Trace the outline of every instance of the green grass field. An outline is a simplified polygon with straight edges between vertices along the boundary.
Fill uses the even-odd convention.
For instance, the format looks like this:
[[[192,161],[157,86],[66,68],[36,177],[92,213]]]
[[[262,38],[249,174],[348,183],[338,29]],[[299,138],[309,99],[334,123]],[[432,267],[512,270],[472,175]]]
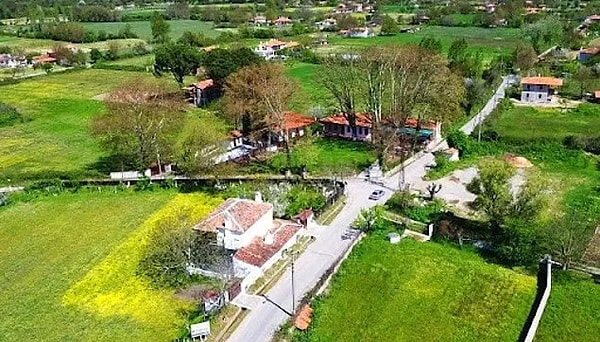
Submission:
[[[128,24],[132,27],[132,31],[137,34],[140,38],[148,40],[152,38],[150,25],[150,21],[135,21],[131,22],[86,22],[81,24],[88,29],[97,31],[102,30],[108,33],[112,33],[116,34]],[[217,37],[223,30],[213,29],[213,23],[194,20],[172,20],[167,22],[170,26],[171,30],[170,33],[171,37],[175,39],[180,37],[185,31],[190,31],[204,34],[205,36],[213,38]]]
[[[600,285],[594,283],[587,277],[566,273],[554,273],[551,295],[540,324],[535,340],[543,342],[564,341],[590,342],[597,341],[600,331]]]
[[[99,262],[149,216],[165,204],[175,194],[171,192],[114,194],[107,192],[100,194],[67,194],[45,198],[0,209],[0,240],[9,242],[0,249],[0,267],[2,271],[2,280],[0,284],[0,311],[4,318],[0,324],[0,335],[8,341],[27,340],[61,341],[68,340],[126,340],[127,336],[151,337],[156,332],[128,317],[111,316],[97,317],[92,313],[65,307],[62,298],[72,285],[87,273],[90,268]]]
[[[356,173],[372,164],[376,158],[375,152],[370,150],[369,146],[361,142],[348,141],[337,139],[317,139],[311,142],[302,142],[297,146],[292,147],[292,165],[299,168],[302,165],[306,165],[307,170],[314,174],[323,175],[346,176]],[[268,168],[277,171],[285,170],[287,166],[287,159],[285,153],[281,152],[270,159],[266,162]]]
[[[154,55],[152,54],[148,54],[150,55],[146,55],[128,58],[105,62],[106,64],[111,65],[134,66],[150,66],[154,64]]]
[[[173,191],[137,192],[113,192],[106,188],[102,193],[85,190],[75,194],[67,193],[35,199],[30,202],[18,202],[0,210],[0,239],[11,242],[0,249],[0,267],[3,271],[0,286],[0,311],[4,318],[0,324],[0,335],[8,341],[28,340],[59,341],[165,341],[175,338],[185,322],[185,313],[192,305],[176,298],[170,290],[154,290],[147,279],[136,275],[136,270],[147,235],[156,225],[159,220],[186,212],[196,219],[203,217],[219,203],[220,199],[200,194],[177,194]]]
[[[536,281],[534,277],[520,274],[488,263],[471,251],[462,251],[450,246],[406,240],[397,245],[391,245],[381,233],[368,237],[358,245],[334,277],[328,293],[314,303],[314,318],[306,340],[313,341],[516,341],[527,316],[535,295]]]
[[[560,109],[542,109],[530,107],[515,107],[505,112],[495,120],[492,128],[497,131],[500,136],[507,139],[537,139],[541,138],[561,140],[567,136],[572,135],[596,135],[600,130],[600,105],[592,104],[584,104],[577,109],[562,113]]]
[[[325,110],[333,108],[335,104],[334,100],[329,92],[321,84],[319,80],[319,70],[322,66],[313,64],[301,63],[295,63],[287,66],[287,75],[298,82],[299,89],[293,96],[291,104],[291,109],[302,113],[308,113],[313,107],[319,107]]]
[[[89,124],[90,118],[104,110],[104,104],[92,97],[109,91],[123,82],[134,77],[153,77],[148,74],[100,70],[86,70],[82,71],[56,74],[1,87],[3,95],[2,100],[17,107],[27,120],[27,122],[9,127],[0,128],[0,182],[5,182],[9,179],[13,180],[38,178],[44,174],[55,172],[61,173],[80,172],[89,168],[104,155],[97,142],[91,135]]]
[[[324,52],[332,50],[367,47],[373,45],[400,44],[400,45],[411,44],[417,44],[425,37],[429,36],[441,40],[444,51],[447,51],[454,40],[464,38],[467,42],[471,51],[481,50],[486,60],[490,60],[494,56],[502,54],[510,54],[516,45],[518,41],[522,39],[520,35],[520,30],[508,28],[498,28],[490,29],[471,27],[457,27],[423,26],[419,32],[413,33],[401,33],[391,36],[377,36],[373,38],[348,38],[332,37],[329,41],[329,47],[320,49]]]

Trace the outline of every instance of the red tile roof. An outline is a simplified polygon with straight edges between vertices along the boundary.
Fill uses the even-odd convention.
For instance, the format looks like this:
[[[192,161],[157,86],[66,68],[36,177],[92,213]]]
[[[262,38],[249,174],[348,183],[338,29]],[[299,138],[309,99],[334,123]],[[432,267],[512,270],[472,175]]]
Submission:
[[[301,225],[288,221],[278,219],[273,221],[273,227],[269,233],[273,235],[273,244],[266,244],[263,238],[259,237],[255,238],[249,245],[240,249],[235,253],[234,258],[245,263],[259,267],[261,267],[283,247],[302,227]]]
[[[589,48],[588,48],[580,50],[580,54],[581,53],[592,55],[595,55],[599,53],[600,52],[600,48],[596,47],[591,47]]]
[[[592,21],[596,21],[600,20],[600,15],[592,15],[588,17],[587,18],[587,19]]]
[[[407,118],[405,121],[405,127],[416,128],[419,124],[421,128],[426,129],[435,130],[436,126],[436,122],[431,120],[421,120],[419,123],[417,118]]]
[[[51,57],[46,55],[42,55],[34,58],[34,63],[51,63],[56,62],[56,58]]]
[[[201,81],[195,84],[196,87],[202,90],[204,90],[208,88],[213,86],[214,83],[212,79],[206,79]]]
[[[234,198],[227,200],[213,211],[209,216],[195,226],[193,229],[208,232],[215,232],[220,228],[225,228],[225,223],[227,219],[231,222],[231,226],[229,230],[242,233],[246,231],[274,207],[269,203],[261,203],[245,199]]]
[[[321,119],[321,122],[328,123],[336,124],[345,126],[349,125],[348,121],[343,114],[339,114],[332,116]],[[371,128],[372,124],[372,121],[369,115],[364,113],[356,113],[356,123],[357,127],[364,127]]]
[[[315,123],[315,119],[297,113],[291,112],[284,112],[284,126],[283,124],[285,130],[291,130],[295,129],[309,126]]]
[[[543,85],[554,86],[562,86],[563,84],[563,80],[558,78],[550,77],[526,77],[521,80],[521,84]]]

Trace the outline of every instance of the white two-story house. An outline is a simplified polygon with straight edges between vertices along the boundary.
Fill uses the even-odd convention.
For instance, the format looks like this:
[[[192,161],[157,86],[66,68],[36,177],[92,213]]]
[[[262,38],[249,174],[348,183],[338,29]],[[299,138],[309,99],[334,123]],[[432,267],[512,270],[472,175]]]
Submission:
[[[266,42],[261,43],[255,48],[254,52],[266,60],[271,60],[276,58],[278,51],[280,51],[288,48],[295,47],[299,45],[297,42],[288,42],[280,41],[276,39],[272,39]]]
[[[296,222],[273,218],[273,204],[262,202],[261,193],[257,193],[254,200],[235,198],[228,199],[216,209],[206,218],[195,226],[195,230],[216,234],[217,244],[229,250],[234,251],[232,263],[235,276],[242,279],[242,290],[246,289],[278,260],[282,258],[285,250],[292,246],[296,241],[304,225]]]
[[[563,80],[558,78],[550,77],[524,77],[521,81],[522,90],[521,95],[521,101],[531,103],[546,103],[551,102],[552,96],[556,94],[557,89],[563,85]]]

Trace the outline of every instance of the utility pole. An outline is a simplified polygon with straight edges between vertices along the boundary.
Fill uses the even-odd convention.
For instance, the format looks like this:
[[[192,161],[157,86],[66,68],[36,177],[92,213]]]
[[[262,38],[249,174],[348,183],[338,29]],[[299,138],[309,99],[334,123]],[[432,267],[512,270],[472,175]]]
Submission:
[[[294,258],[295,252],[293,251],[291,251],[291,281],[292,301],[292,306],[291,310],[292,316],[292,321],[295,317],[295,298],[294,279]]]

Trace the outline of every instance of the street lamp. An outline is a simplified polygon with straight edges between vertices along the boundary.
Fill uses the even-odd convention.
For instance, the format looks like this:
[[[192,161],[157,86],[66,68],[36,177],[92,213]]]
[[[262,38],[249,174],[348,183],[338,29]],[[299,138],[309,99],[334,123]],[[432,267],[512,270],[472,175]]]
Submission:
[[[291,312],[292,320],[295,316],[295,292],[294,275],[295,267],[294,269],[295,261],[295,256],[297,252],[293,251],[290,247],[286,252],[291,258],[291,285],[292,303]]]

